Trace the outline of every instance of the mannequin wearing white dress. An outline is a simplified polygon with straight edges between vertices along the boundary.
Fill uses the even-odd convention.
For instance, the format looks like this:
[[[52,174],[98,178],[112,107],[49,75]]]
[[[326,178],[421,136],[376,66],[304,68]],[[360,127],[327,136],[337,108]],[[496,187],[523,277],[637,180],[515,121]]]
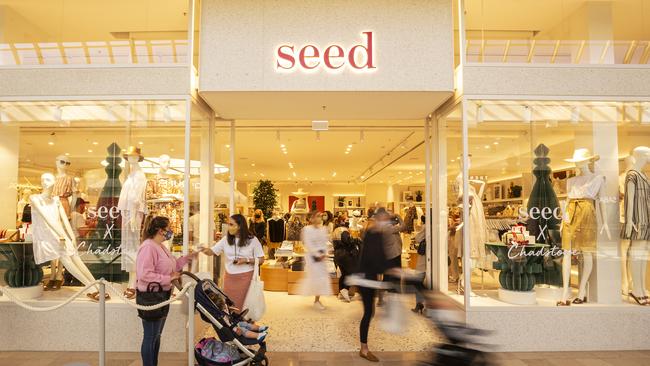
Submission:
[[[52,191],[55,184],[55,178],[51,173],[46,173],[41,176],[42,193],[30,196],[30,201],[32,208],[32,228],[35,263],[39,264],[58,259],[70,274],[86,285],[96,280],[78,255],[76,248],[76,238],[59,197],[53,196]]]
[[[142,158],[138,150],[137,154],[129,155],[125,156],[129,163],[130,171],[128,176],[122,187],[117,207],[120,211],[122,220],[121,223],[121,269],[129,273],[128,291],[135,288],[136,274],[136,267],[135,262],[139,246],[141,241],[140,234],[141,226],[145,215],[146,207],[145,195],[147,182],[145,174],[138,163]]]
[[[593,207],[595,211],[594,220],[599,215],[601,226],[601,232],[605,232],[608,238],[611,237],[607,221],[605,202],[599,198],[604,197],[605,181],[605,176],[594,174],[591,170],[589,164],[599,159],[598,155],[592,157],[587,149],[577,149],[572,159],[564,159],[574,163],[579,175],[568,179],[567,184],[567,191],[568,203],[563,204],[563,258],[562,262],[563,292],[562,298],[556,305],[561,306],[567,306],[571,304],[568,299],[571,293],[570,285],[571,273],[571,258],[574,250],[581,251],[583,260],[580,272],[580,280],[578,296],[573,300],[573,304],[581,304],[587,301],[586,294],[586,288],[592,272],[595,258],[596,234],[597,227],[593,226],[590,233],[579,232],[579,236],[593,236],[593,249],[587,250],[579,248],[565,229],[566,225],[573,225],[574,217],[581,219],[579,212],[580,207],[574,212],[573,217],[569,217],[569,206],[574,201],[590,200],[599,203]],[[583,240],[575,239],[584,246]]]
[[[470,251],[469,255],[472,261],[472,268],[488,268],[487,257],[487,253],[485,249],[485,244],[487,241],[487,224],[481,199],[485,189],[485,181],[470,179],[468,183],[469,189],[469,215],[470,227],[469,231],[470,239]],[[461,161],[461,172],[456,179],[456,183],[459,187],[457,201],[462,204],[463,198],[463,193],[462,160]],[[457,235],[460,231],[461,236],[465,232],[464,227],[465,226],[462,222],[456,229]],[[475,187],[478,186],[478,193]],[[462,251],[462,246],[458,249]]]
[[[631,280],[629,287],[629,294],[639,305],[649,305],[650,302],[646,284],[647,261],[650,250],[650,180],[643,170],[650,160],[650,148],[642,146],[634,149],[632,154],[634,158],[633,168],[628,172],[625,184],[624,212],[625,217],[623,230],[621,234],[621,238],[629,240],[630,244],[629,256]]]

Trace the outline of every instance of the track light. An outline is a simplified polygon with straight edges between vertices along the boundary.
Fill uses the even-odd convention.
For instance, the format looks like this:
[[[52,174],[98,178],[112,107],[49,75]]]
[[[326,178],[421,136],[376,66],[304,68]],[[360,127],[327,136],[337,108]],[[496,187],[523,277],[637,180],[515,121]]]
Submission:
[[[478,106],[477,104],[476,117],[476,122],[478,123],[482,123],[484,120],[483,107],[480,103]]]
[[[580,115],[580,110],[579,106],[573,106],[571,109],[571,122],[572,124],[576,124],[579,123]]]
[[[533,115],[532,107],[527,105],[525,106],[524,107],[524,123],[530,123],[532,120],[532,113]]]
[[[163,114],[164,122],[171,122],[171,113],[170,106],[167,104],[163,106]]]
[[[61,122],[63,119],[63,107],[61,106],[56,106],[53,115],[53,119],[58,122]]]

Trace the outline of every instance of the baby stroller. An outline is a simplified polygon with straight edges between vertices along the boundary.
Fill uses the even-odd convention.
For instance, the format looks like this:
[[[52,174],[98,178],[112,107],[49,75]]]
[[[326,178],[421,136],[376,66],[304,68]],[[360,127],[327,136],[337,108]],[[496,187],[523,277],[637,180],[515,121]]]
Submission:
[[[239,313],[221,310],[213,300],[217,297],[223,298],[228,308],[234,305],[233,301],[222,291],[221,291],[213,281],[208,279],[202,280],[190,272],[182,272],[182,274],[188,276],[197,282],[195,290],[195,309],[199,312],[202,319],[212,325],[220,341],[227,345],[235,346],[239,354],[239,359],[233,362],[223,363],[216,362],[206,358],[201,353],[200,346],[206,342],[202,340],[195,349],[195,358],[200,366],[220,366],[224,365],[241,366],[247,365],[258,366],[265,366],[269,364],[268,358],[266,356],[266,342],[237,335],[234,330],[238,323],[242,321],[247,321],[245,317],[248,310],[243,310]]]

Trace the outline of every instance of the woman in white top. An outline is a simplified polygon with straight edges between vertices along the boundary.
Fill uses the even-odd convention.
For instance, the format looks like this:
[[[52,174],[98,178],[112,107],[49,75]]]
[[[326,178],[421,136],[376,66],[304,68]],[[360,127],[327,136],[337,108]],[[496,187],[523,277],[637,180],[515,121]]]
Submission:
[[[262,246],[258,239],[249,232],[248,226],[245,218],[240,214],[231,215],[228,225],[228,234],[224,237],[211,248],[206,248],[201,251],[207,255],[216,255],[225,254],[225,262],[226,264],[224,282],[224,292],[234,303],[236,308],[243,310],[243,306],[252,278],[255,262],[255,258],[259,258],[259,266],[264,262],[264,255]]]
[[[320,310],[326,309],[320,301],[320,296],[325,296],[333,294],[326,262],[328,237],[327,229],[322,224],[322,215],[319,211],[314,211],[309,214],[308,219],[310,224],[302,229],[302,240],[306,250],[305,257],[305,275],[301,283],[301,294],[307,296],[315,296],[314,307]]]

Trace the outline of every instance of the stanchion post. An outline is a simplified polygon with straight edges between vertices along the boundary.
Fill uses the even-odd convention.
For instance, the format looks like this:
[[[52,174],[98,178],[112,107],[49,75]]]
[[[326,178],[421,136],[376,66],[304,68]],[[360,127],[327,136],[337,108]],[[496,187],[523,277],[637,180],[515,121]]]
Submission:
[[[99,340],[99,366],[105,366],[105,352],[106,348],[105,339],[105,308],[106,296],[105,298],[106,290],[103,277],[99,283]]]
[[[188,290],[188,366],[194,366],[194,330],[195,326],[194,319],[194,298],[195,300],[194,286],[191,286]]]

